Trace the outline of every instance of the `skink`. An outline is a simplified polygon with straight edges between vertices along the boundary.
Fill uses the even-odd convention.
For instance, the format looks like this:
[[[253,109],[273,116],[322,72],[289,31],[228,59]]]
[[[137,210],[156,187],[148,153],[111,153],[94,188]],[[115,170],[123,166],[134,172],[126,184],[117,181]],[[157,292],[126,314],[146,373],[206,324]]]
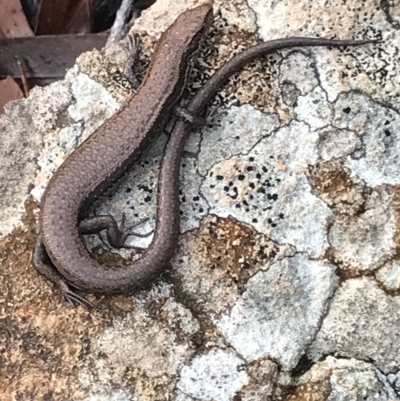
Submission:
[[[73,293],[69,290],[65,280],[83,289],[110,292],[128,292],[143,284],[160,269],[159,265],[164,263],[165,255],[154,250],[154,263],[149,267],[139,262],[132,267],[107,272],[105,277],[101,267],[94,272],[85,271],[87,263],[91,259],[82,241],[77,223],[84,217],[83,212],[126,172],[138,158],[155,136],[163,130],[170,116],[172,109],[179,100],[186,85],[186,81],[191,61],[198,49],[208,27],[212,21],[212,9],[210,4],[205,4],[181,14],[171,26],[161,37],[157,45],[145,78],[135,94],[122,109],[107,121],[67,158],[51,179],[42,197],[39,224],[40,235],[34,257],[34,263],[37,269],[60,287],[63,293],[73,297]],[[86,232],[96,231],[96,227],[91,226],[90,219],[82,222]],[[108,223],[112,225],[111,229],[115,234],[119,229],[104,217],[100,224]],[[100,220],[96,218],[92,220],[95,224]]]
[[[67,159],[50,181],[43,197],[40,219],[40,236],[34,260],[36,267],[51,280],[56,283],[65,295],[76,297],[67,284],[92,292],[114,294],[131,292],[146,285],[156,274],[160,273],[173,254],[177,244],[179,232],[179,168],[184,146],[191,126],[190,122],[183,119],[177,121],[167,144],[161,166],[158,184],[157,217],[154,237],[149,247],[139,259],[131,264],[114,270],[99,264],[91,258],[81,239],[78,226],[81,209],[87,207],[127,169],[131,166],[149,140],[162,129],[172,106],[178,98],[176,91],[181,92],[182,82],[176,76],[176,71],[182,71],[187,52],[191,52],[194,43],[199,43],[199,36],[204,36],[211,19],[211,5],[204,5],[183,13],[161,38],[145,80],[136,95],[123,109],[104,124]],[[376,42],[375,40],[334,40],[314,38],[288,38],[269,41],[246,50],[233,58],[217,71],[199,90],[188,105],[186,111],[193,116],[199,115],[224,82],[250,61],[276,50],[301,46],[341,46],[358,45]],[[167,59],[162,52],[163,48],[174,49]],[[143,101],[143,94],[149,97]]]

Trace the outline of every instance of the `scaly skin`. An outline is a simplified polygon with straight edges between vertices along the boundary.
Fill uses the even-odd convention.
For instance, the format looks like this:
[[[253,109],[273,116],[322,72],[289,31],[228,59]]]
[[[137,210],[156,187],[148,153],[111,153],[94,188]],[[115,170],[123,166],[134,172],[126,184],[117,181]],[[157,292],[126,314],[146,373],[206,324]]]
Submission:
[[[128,266],[113,271],[91,259],[79,236],[77,224],[80,206],[85,200],[77,195],[89,184],[88,175],[85,171],[77,178],[73,176],[75,159],[82,160],[96,167],[95,181],[98,186],[110,175],[111,162],[124,164],[141,146],[132,144],[146,139],[152,126],[148,121],[157,117],[165,106],[165,97],[160,101],[146,102],[145,106],[133,103],[123,109],[136,110],[133,114],[122,111],[104,124],[85,144],[85,149],[79,148],[71,155],[50,182],[45,194],[41,217],[41,233],[44,240],[44,246],[57,270],[72,284],[92,292],[109,293],[129,293],[145,285],[159,272],[172,256],[178,242],[180,209],[179,200],[179,169],[184,146],[191,127],[190,123],[182,118],[176,123],[165,150],[158,182],[157,219],[154,238],[150,246],[138,260]],[[186,108],[187,112],[193,116],[199,115],[209,101],[230,76],[242,69],[244,65],[255,59],[277,50],[302,46],[352,46],[376,42],[372,40],[357,41],[347,40],[334,40],[315,38],[288,38],[269,41],[246,50],[233,58],[217,71],[199,90]],[[167,83],[162,80],[171,80],[171,66],[167,66],[163,55],[156,51],[153,63],[163,63],[163,79],[158,74],[156,80],[152,80],[155,68],[149,72],[141,88],[146,85],[152,94],[158,90],[157,85]],[[122,147],[130,145],[130,151],[126,153],[115,151],[115,131],[121,139]],[[201,10],[205,26],[210,22],[209,9],[203,6]],[[147,116],[145,120],[135,118],[142,114]],[[193,31],[200,31],[200,23]],[[58,283],[64,292],[69,293],[63,286]],[[168,87],[167,92],[172,92],[172,87]],[[161,41],[169,36],[165,34]],[[107,152],[112,152],[110,157]]]
[[[34,260],[35,267],[49,279],[57,284],[65,294],[70,295],[67,282],[80,288],[96,292],[117,293],[127,293],[145,285],[151,277],[160,272],[170,257],[171,252],[160,251],[159,247],[150,247],[146,253],[146,259],[140,259],[131,265],[115,270],[106,270],[91,258],[81,239],[78,227],[82,206],[87,207],[126,172],[146,148],[151,140],[164,129],[173,108],[180,99],[186,84],[186,79],[192,58],[198,49],[212,20],[212,9],[210,4],[204,4],[180,15],[167,31],[161,36],[154,53],[149,69],[143,82],[135,94],[120,111],[108,120],[66,159],[49,182],[42,199],[40,218],[40,235]],[[171,228],[174,232],[179,230],[179,222],[174,222]]]

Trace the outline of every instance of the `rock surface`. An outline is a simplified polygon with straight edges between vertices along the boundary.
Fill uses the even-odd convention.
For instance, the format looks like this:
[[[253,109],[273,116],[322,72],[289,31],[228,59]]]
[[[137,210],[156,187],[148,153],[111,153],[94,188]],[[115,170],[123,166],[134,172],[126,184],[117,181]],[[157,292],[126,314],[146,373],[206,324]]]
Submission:
[[[191,134],[181,166],[182,237],[171,267],[148,288],[129,296],[87,297],[100,306],[93,311],[63,303],[55,289],[31,267],[31,259],[36,235],[37,205],[50,176],[73,150],[119,108],[132,90],[122,73],[125,57],[115,59],[113,51],[82,54],[64,80],[31,92],[30,98],[10,103],[0,121],[2,135],[0,181],[2,189],[0,299],[0,400],[208,401],[253,400],[285,401],[400,400],[400,297],[399,241],[400,125],[398,6],[387,3],[347,1],[279,1],[214,1],[215,22],[191,79],[194,89],[234,54],[263,40],[292,36],[322,36],[330,38],[383,38],[383,43],[352,48],[298,48],[272,54],[246,68],[220,91],[212,106],[223,112],[215,125],[201,128]],[[119,220],[124,212],[129,222],[151,217],[141,230],[148,233],[154,221],[158,168],[166,138],[161,136],[110,197],[95,206],[94,213],[111,213]],[[134,29],[142,34],[143,52],[135,70],[142,77],[156,39],[183,10],[198,5],[198,1],[178,2],[158,0],[140,19]],[[94,257],[108,263],[122,259],[101,235],[87,238]],[[152,238],[131,240],[134,245],[146,246]]]

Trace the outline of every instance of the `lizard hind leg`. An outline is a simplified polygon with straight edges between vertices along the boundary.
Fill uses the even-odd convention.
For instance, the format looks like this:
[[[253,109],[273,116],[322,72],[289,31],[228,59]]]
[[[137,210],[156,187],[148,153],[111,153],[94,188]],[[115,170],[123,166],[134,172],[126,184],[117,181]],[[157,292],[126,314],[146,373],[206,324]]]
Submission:
[[[74,292],[70,287],[67,281],[58,271],[51,261],[48,255],[40,236],[39,236],[36,244],[34,253],[33,258],[33,264],[37,271],[43,275],[57,286],[61,292],[62,296],[73,303],[78,303],[85,307],[90,307],[97,308],[94,304]]]
[[[124,244],[129,236],[144,237],[148,237],[154,230],[144,234],[136,233],[131,230],[139,225],[140,225],[148,220],[148,218],[143,219],[131,226],[127,227],[125,224],[125,214],[123,214],[120,226],[113,217],[109,215],[100,215],[86,218],[79,223],[79,230],[81,234],[94,234],[103,230],[107,230],[107,240],[111,246],[118,249],[121,248],[134,249],[139,251],[143,251],[143,248],[134,247]]]

